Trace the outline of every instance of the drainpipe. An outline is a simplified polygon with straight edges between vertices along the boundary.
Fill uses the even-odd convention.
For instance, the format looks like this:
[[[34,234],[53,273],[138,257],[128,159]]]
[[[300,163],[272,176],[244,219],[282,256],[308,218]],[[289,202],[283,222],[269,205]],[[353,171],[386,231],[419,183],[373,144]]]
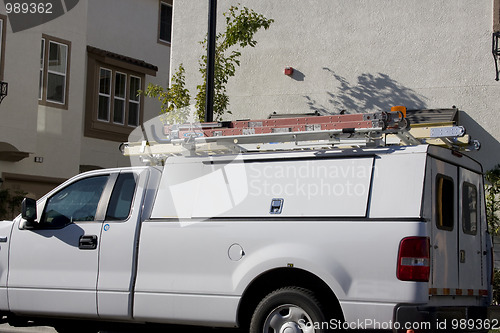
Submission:
[[[207,69],[206,92],[205,117],[205,122],[212,122],[213,120],[214,89],[214,72],[215,60],[216,38],[216,22],[217,0],[209,0],[208,25],[207,52]]]

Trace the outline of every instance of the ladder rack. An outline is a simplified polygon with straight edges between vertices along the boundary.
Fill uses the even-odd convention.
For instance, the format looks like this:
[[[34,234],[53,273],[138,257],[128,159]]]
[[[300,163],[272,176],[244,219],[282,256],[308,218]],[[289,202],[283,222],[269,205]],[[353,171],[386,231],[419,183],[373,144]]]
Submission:
[[[145,138],[139,142],[128,142],[121,145],[122,153],[127,156],[139,156],[142,162],[160,166],[168,156],[181,155],[215,155],[233,153],[290,150],[326,149],[350,147],[372,147],[392,145],[415,145],[426,143],[446,145],[454,149],[469,149],[471,145],[470,138],[465,135],[465,129],[460,126],[445,126],[429,128],[420,128],[416,136],[411,133],[409,121],[405,117],[405,110],[398,111],[322,116],[293,117],[256,120],[244,120],[195,124],[187,124],[163,126],[163,138],[158,137],[155,126],[151,126],[151,140],[143,130]]]

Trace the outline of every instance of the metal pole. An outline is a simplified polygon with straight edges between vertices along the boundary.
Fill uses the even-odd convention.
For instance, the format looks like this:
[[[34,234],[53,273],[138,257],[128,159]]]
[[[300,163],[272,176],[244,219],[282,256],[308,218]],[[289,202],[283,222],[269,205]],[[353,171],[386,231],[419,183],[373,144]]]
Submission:
[[[208,25],[207,52],[207,68],[206,93],[205,116],[205,122],[212,122],[213,120],[214,89],[214,73],[215,61],[216,39],[216,22],[217,0],[209,0]]]

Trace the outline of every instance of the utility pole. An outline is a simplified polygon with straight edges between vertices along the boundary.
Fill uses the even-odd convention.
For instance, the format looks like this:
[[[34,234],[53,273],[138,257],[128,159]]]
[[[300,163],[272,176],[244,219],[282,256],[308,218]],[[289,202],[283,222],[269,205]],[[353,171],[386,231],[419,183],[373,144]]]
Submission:
[[[205,116],[205,122],[213,122],[214,89],[214,75],[216,43],[216,20],[217,4],[217,0],[209,0],[208,23],[207,53],[207,66],[206,93]]]

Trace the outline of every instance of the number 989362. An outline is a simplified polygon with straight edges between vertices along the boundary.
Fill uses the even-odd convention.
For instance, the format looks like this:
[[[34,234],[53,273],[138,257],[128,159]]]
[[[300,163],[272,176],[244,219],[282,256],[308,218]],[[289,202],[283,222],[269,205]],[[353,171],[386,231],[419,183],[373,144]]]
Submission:
[[[7,15],[8,14],[53,14],[52,10],[53,6],[51,2],[43,3],[37,3],[31,2],[33,3],[23,2],[7,2],[5,5]]]

